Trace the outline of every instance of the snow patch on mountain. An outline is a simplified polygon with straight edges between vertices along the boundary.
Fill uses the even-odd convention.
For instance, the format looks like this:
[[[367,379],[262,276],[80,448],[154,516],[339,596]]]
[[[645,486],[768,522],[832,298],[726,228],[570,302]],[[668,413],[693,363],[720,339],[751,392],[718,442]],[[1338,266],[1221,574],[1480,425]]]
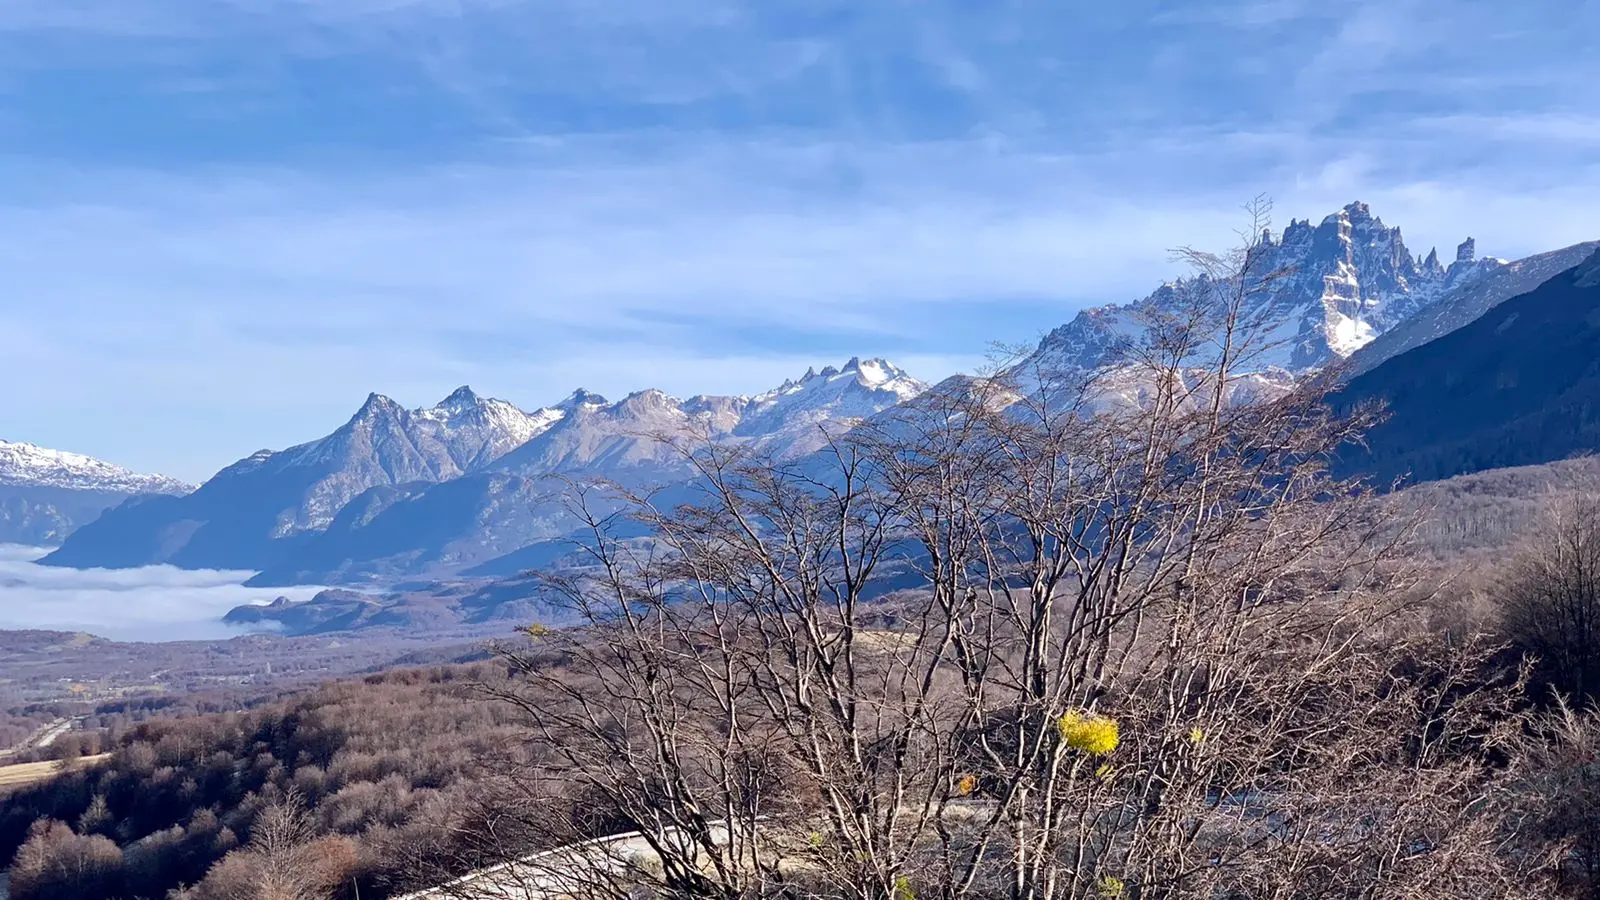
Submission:
[[[732,432],[735,437],[748,438],[762,450],[790,459],[819,449],[828,439],[893,406],[921,395],[929,386],[886,360],[852,358],[841,368],[828,367],[819,372],[809,370],[798,380],[788,381],[776,389],[748,399],[743,416]]]
[[[1457,248],[1456,261],[1447,267],[1440,263],[1436,249],[1425,257],[1410,254],[1398,229],[1385,226],[1364,203],[1354,202],[1317,223],[1292,219],[1280,235],[1265,231],[1256,252],[1261,253],[1254,270],[1275,276],[1254,292],[1244,318],[1271,337],[1247,365],[1253,370],[1279,369],[1299,375],[1345,359],[1388,330],[1508,265],[1504,260],[1477,257],[1475,243],[1470,237]],[[1128,305],[1113,304],[1082,311],[1075,319],[1046,335],[1035,352],[1012,369],[1016,373],[1087,371],[1118,362],[1121,351],[1139,340],[1149,322],[1178,311],[1185,298],[1205,289],[1207,282],[1197,277],[1166,283],[1144,299]]]
[[[555,408],[563,415],[533,439],[503,457],[492,469],[524,476],[575,475],[631,481],[648,474],[687,477],[682,451],[709,442],[740,445],[783,459],[799,457],[820,448],[831,435],[839,434],[869,417],[922,393],[928,386],[886,360],[853,358],[842,367],[808,371],[800,378],[758,395],[698,395],[682,400],[655,389],[638,391],[615,403],[581,389]]]
[[[467,473],[481,470],[550,428],[568,414],[564,409],[546,408],[530,414],[505,401],[481,397],[463,385],[435,406],[408,411],[386,396],[373,392],[349,422],[327,437],[275,453],[263,451],[221,472],[214,480],[257,473],[268,476],[295,470],[325,470],[304,492],[298,502],[284,509],[273,532],[275,537],[325,529],[345,503],[374,485],[446,481]]]
[[[193,486],[163,475],[138,473],[120,466],[80,454],[45,448],[31,443],[0,440],[0,485],[55,488],[130,494],[183,494],[193,490]]]

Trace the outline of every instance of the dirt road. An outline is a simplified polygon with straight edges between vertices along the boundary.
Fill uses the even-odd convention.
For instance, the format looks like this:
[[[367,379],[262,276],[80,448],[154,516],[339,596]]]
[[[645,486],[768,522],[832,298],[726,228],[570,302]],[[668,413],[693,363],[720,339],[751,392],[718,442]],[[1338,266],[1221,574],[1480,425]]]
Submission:
[[[596,884],[638,865],[648,865],[656,858],[643,835],[636,832],[607,837],[546,851],[466,875],[438,887],[406,895],[397,900],[545,900],[579,894],[584,886]],[[713,826],[713,839],[719,843],[728,839],[725,826]]]

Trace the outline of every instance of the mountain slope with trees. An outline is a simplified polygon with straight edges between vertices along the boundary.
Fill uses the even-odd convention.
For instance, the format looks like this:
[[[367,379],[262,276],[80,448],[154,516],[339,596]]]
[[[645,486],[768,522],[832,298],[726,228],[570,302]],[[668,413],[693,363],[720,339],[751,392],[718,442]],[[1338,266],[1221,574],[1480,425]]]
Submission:
[[[1366,437],[1371,451],[1347,450],[1341,459],[1342,471],[1367,475],[1384,484],[1400,479],[1428,481],[1486,469],[1541,463],[1600,450],[1600,250],[1581,263],[1553,277],[1530,292],[1502,302],[1471,323],[1395,358],[1356,378],[1331,398],[1336,407],[1350,409],[1362,404],[1383,404],[1387,416]]]

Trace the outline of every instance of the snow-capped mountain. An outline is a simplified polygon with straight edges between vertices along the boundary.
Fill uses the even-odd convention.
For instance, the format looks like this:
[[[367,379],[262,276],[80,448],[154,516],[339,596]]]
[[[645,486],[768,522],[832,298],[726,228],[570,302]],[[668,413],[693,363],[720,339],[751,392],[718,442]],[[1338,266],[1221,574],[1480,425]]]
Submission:
[[[1477,259],[1475,243],[1470,237],[1457,248],[1455,261],[1445,267],[1434,250],[1425,257],[1412,255],[1403,242],[1399,228],[1385,226],[1364,203],[1353,202],[1315,225],[1292,218],[1281,234],[1264,233],[1254,269],[1260,273],[1284,273],[1256,294],[1246,315],[1273,338],[1249,364],[1258,372],[1276,368],[1293,374],[1313,370],[1344,359],[1382,333],[1507,265],[1499,259]],[[1116,362],[1119,348],[1138,337],[1151,317],[1170,311],[1197,281],[1188,279],[1167,283],[1146,298],[1129,305],[1111,305],[1088,309],[1046,336],[1032,356],[1018,364],[1018,371],[1092,370]]]
[[[908,375],[905,371],[882,359],[852,359],[839,369],[829,366],[818,372],[809,369],[799,380],[788,381],[778,388],[749,399],[733,434],[754,440],[762,449],[778,451],[780,457],[792,457],[809,453],[821,447],[827,434],[834,434],[888,408],[918,396],[928,389],[928,385]]]
[[[693,479],[695,472],[683,454],[710,443],[748,448],[784,460],[804,456],[866,418],[920,394],[927,386],[883,359],[851,360],[841,368],[827,367],[755,396],[697,396],[680,400],[658,390],[639,391],[615,402],[581,389],[552,409],[562,414],[547,429],[480,472],[429,486],[375,488],[349,502],[329,528],[256,578],[254,585],[359,580],[370,576],[458,571],[570,533],[579,526],[567,507],[566,480],[589,481],[602,479],[632,488],[671,486]]]
[[[142,494],[185,494],[193,487],[166,476],[143,474],[87,456],[40,447],[35,444],[0,440],[0,542],[50,546],[130,497]]]
[[[826,367],[756,396],[698,395],[681,401],[655,389],[637,392],[615,403],[581,390],[558,406],[566,414],[542,434],[500,459],[491,469],[524,476],[581,475],[633,482],[659,474],[665,479],[684,472],[680,450],[673,445],[708,440],[737,443],[782,459],[802,456],[823,446],[829,433],[837,435],[870,416],[920,394],[928,387],[887,361],[852,359],[841,368]]]
[[[374,393],[344,425],[326,437],[280,451],[263,450],[227,467],[188,496],[129,504],[74,535],[44,563],[68,566],[133,566],[162,562],[197,568],[261,568],[297,539],[324,530],[349,500],[375,486],[444,481],[488,466],[509,450],[546,429],[564,414],[557,409],[526,413],[504,401],[482,398],[463,387],[432,408],[407,410],[385,396]]]
[[[783,459],[805,455],[861,420],[923,391],[924,385],[886,361],[853,359],[841,368],[828,367],[756,396],[696,396],[681,400],[656,390],[639,391],[615,403],[579,389],[561,403],[531,413],[462,388],[431,408],[407,410],[387,397],[373,393],[349,421],[326,437],[280,451],[263,450],[224,469],[189,496],[130,504],[75,535],[43,562],[74,567],[140,565],[163,561],[182,566],[291,571],[297,580],[312,572],[362,570],[364,566],[389,572],[461,566],[569,532],[574,523],[560,500],[560,478],[605,479],[634,486],[673,484],[693,474],[671,442],[710,440],[750,447]]]
[[[205,488],[222,478],[269,477],[298,471],[317,474],[297,504],[285,508],[277,523],[273,537],[323,529],[343,505],[360,492],[377,485],[444,481],[486,466],[549,427],[564,415],[560,409],[545,409],[529,414],[504,401],[480,397],[464,386],[433,407],[408,411],[386,396],[374,393],[345,425],[327,437],[279,452],[261,451],[217,475]]]
[[[637,391],[615,402],[584,390],[534,413],[460,389],[435,406],[411,411],[375,393],[345,425],[324,438],[281,451],[262,451],[225,469],[189,496],[145,498],[122,505],[74,535],[45,562],[71,566],[127,566],[166,561],[182,566],[259,569],[258,585],[380,580],[401,575],[498,574],[548,561],[553,546],[579,526],[566,502],[571,482],[609,481],[633,489],[665,489],[664,501],[676,497],[696,476],[683,451],[713,442],[781,459],[800,460],[823,446],[827,439],[922,394],[928,387],[882,359],[850,359],[755,395],[674,397],[658,390]],[[1252,403],[1289,391],[1300,377],[1420,329],[1454,328],[1571,259],[1576,247],[1515,263],[1479,258],[1469,237],[1446,266],[1436,253],[1412,255],[1399,234],[1357,201],[1316,223],[1291,219],[1282,232],[1262,234],[1254,270],[1275,275],[1252,294],[1246,316],[1273,338],[1271,346],[1236,371],[1226,390],[1231,402]],[[1089,308],[1049,334],[1014,370],[1024,392],[1040,372],[1091,373],[1095,402],[1141,404],[1150,394],[1149,374],[1120,363],[1120,350],[1143,333],[1146,322],[1175,314],[1204,280],[1168,282],[1137,303]]]
[[[549,428],[566,413],[563,409],[555,407],[526,412],[506,401],[479,397],[468,387],[463,385],[434,407],[411,412],[409,432],[418,446],[438,446],[461,473],[484,467]]]
[[[126,494],[182,494],[193,490],[193,486],[163,475],[138,473],[117,465],[79,454],[40,447],[31,443],[0,440],[0,485],[56,488]]]

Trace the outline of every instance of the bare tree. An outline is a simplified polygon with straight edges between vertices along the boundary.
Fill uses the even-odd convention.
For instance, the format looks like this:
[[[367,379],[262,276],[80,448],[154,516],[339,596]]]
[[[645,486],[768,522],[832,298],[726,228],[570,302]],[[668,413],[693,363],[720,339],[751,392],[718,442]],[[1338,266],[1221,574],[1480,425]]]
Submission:
[[[1587,898],[1600,897],[1600,711],[1593,707],[1582,710],[1575,709],[1558,698],[1552,709],[1536,719],[1527,742],[1530,758],[1523,772],[1523,818],[1526,840],[1541,851],[1553,853],[1553,865],[1559,872],[1566,895]]]
[[[1586,703],[1600,695],[1600,497],[1591,485],[1579,485],[1551,498],[1546,521],[1528,537],[1499,580],[1502,628],[1515,647],[1535,659],[1539,680],[1546,688]]]
[[[39,818],[29,830],[29,837],[17,852],[10,868],[10,892],[18,900],[62,900],[90,896],[111,896],[120,889],[124,861],[122,851],[106,837],[99,835],[77,835],[63,822]]]
[[[507,654],[522,680],[495,695],[520,707],[538,740],[509,782],[561,809],[604,808],[608,829],[638,832],[650,865],[596,864],[586,883],[598,894],[619,897],[642,885],[663,896],[742,897],[794,894],[909,900],[910,896],[1056,898],[1516,896],[1538,890],[1537,860],[1510,852],[1496,804],[1516,688],[1485,675],[1492,648],[1430,640],[1409,607],[1408,522],[1328,472],[1327,458],[1370,424],[1370,411],[1337,417],[1327,409],[1321,381],[1242,395],[1248,362],[1271,341],[1259,296],[1281,278],[1262,239],[1267,208],[1256,204],[1242,249],[1224,256],[1184,251],[1201,276],[1177,285],[1164,311],[1093,373],[1034,364],[949,383],[797,463],[777,464],[722,447],[684,448],[700,476],[697,502],[660,509],[645,496],[624,498],[651,538],[614,539],[609,504],[576,499],[591,528],[590,565],[549,580],[582,627],[535,635],[535,650]],[[580,835],[569,814],[545,843]]]
[[[293,789],[257,813],[247,845],[230,853],[209,870],[205,879],[188,895],[200,900],[245,898],[249,900],[328,900],[355,865],[354,851],[347,840],[339,836],[321,836],[300,795]]]

